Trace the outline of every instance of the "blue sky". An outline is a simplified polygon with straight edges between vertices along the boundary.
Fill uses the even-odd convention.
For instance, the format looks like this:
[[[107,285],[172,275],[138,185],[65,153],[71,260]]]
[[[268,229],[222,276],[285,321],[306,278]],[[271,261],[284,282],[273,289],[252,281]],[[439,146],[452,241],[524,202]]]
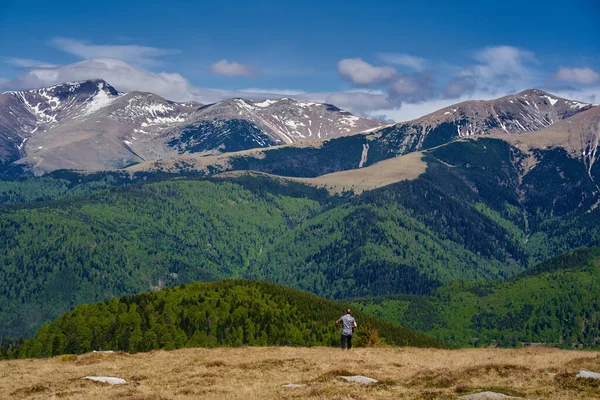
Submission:
[[[404,4],[398,1],[235,1],[150,0],[86,2],[1,0],[0,8],[0,90],[32,88],[72,80],[102,77],[121,91],[140,90],[152,91],[174,100],[216,101],[228,97],[265,98],[285,95],[332,103],[363,115],[380,116],[397,120],[408,119],[462,100],[491,98],[531,87],[538,87],[560,95],[600,103],[600,3],[594,0],[550,1],[423,1]]]

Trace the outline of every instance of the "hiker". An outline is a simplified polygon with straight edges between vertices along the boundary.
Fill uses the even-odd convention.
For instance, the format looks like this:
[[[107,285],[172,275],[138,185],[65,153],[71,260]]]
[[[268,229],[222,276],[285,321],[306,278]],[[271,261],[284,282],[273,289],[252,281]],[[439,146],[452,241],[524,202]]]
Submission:
[[[339,318],[336,322],[336,326],[338,326],[341,320],[342,324],[341,347],[343,349],[352,349],[352,337],[354,330],[357,326],[355,319],[351,315],[351,310],[347,308],[346,314]]]

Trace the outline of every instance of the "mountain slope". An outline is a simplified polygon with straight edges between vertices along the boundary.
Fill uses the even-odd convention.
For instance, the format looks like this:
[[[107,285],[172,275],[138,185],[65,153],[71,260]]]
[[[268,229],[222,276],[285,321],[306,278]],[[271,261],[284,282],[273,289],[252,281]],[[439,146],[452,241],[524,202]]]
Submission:
[[[402,296],[355,300],[362,310],[414,329],[460,346],[473,345],[486,346],[495,343],[506,346],[514,346],[522,343],[540,342],[548,345],[566,347],[598,347],[600,332],[598,311],[600,307],[600,248],[578,250],[549,260],[508,281],[482,284],[456,283],[439,288],[428,296]]]
[[[34,338],[8,351],[14,357],[49,357],[65,353],[78,354],[98,349],[134,352],[187,347],[207,347],[253,345],[337,346],[339,342],[339,330],[334,323],[348,306],[344,304],[326,300],[312,294],[260,281],[222,281],[215,283],[194,283],[150,293],[146,293],[96,304],[80,306],[40,329]],[[379,330],[380,335],[390,344],[420,347],[443,347],[439,342],[427,337],[370,317],[360,312],[354,315],[365,327],[370,326]],[[360,343],[361,330],[356,331]]]
[[[455,280],[483,281],[508,278],[547,258],[578,247],[600,245],[600,210],[596,206],[599,195],[583,164],[554,149],[540,152],[540,162],[528,169],[522,166],[529,156],[499,139],[461,140],[423,152],[426,172],[407,180],[355,196],[328,197],[326,191],[279,178],[260,176],[236,176],[208,182],[178,179],[143,185],[153,175],[115,177],[111,175],[83,176],[88,182],[74,174],[71,187],[52,177],[22,182],[23,192],[16,181],[7,187],[7,193],[36,200],[36,185],[48,184],[57,197],[88,192],[88,196],[65,198],[57,202],[16,204],[0,208],[0,226],[6,239],[0,245],[0,309],[5,329],[0,335],[30,334],[36,327],[77,304],[183,282],[240,277],[257,278],[300,288],[331,298],[404,293],[422,294]],[[97,193],[94,187],[134,184]]]
[[[0,94],[0,142],[1,146],[0,163],[5,164],[15,160],[25,153],[24,147],[26,140],[35,134],[45,132],[65,121],[90,114],[100,107],[109,104],[120,95],[116,90],[102,81],[92,81],[67,83],[37,90],[14,92],[8,92]]]
[[[251,152],[235,153],[214,159],[191,156],[141,163],[132,169],[138,171],[167,171],[172,172],[197,169],[203,173],[230,170],[254,170],[279,175],[301,177],[312,177],[335,172],[366,167],[397,156],[446,144],[459,139],[471,137],[490,136],[515,142],[537,130],[548,132],[583,130],[597,133],[599,129],[590,116],[596,115],[600,108],[575,101],[558,98],[539,90],[529,90],[518,94],[488,101],[471,101],[458,104],[418,119],[393,125],[366,133],[315,142],[309,145],[302,143]],[[593,139],[595,134],[585,134],[590,138],[584,150],[587,158],[598,153],[597,143]],[[554,145],[570,150],[571,145],[558,139]],[[591,160],[586,160],[588,167],[592,165]],[[532,137],[546,137],[544,133]],[[584,153],[573,153],[574,158]]]
[[[331,105],[305,102],[288,99],[257,101],[233,99],[202,107],[196,102],[176,103],[150,93],[135,92],[124,94],[118,92],[102,79],[82,82],[73,82],[42,89],[0,94],[0,163],[6,165],[16,160],[40,174],[59,169],[82,169],[91,170],[118,169],[141,161],[172,157],[184,153],[227,152],[348,135],[381,126],[379,121],[356,117]]]
[[[415,120],[394,125],[377,132],[381,135],[380,141],[391,150],[399,154],[433,147],[461,137],[499,133],[514,135],[537,131],[583,111],[590,109],[593,105],[571,100],[563,99],[537,89],[531,89],[519,93],[488,101],[466,101],[440,110]]]
[[[332,105],[300,101],[288,98],[260,101],[249,101],[242,99],[231,99],[203,107],[183,126],[165,134],[176,137],[168,143],[177,148],[180,153],[188,151],[199,152],[215,150],[224,151],[237,151],[255,147],[262,147],[346,136],[381,126],[380,122],[355,116]],[[256,143],[242,145],[244,140]]]

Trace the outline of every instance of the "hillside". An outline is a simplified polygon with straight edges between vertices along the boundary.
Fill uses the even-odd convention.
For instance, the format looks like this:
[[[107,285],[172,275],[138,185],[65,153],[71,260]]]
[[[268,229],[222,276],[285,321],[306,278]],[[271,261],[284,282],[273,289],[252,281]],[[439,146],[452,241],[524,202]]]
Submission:
[[[578,250],[546,261],[506,282],[472,283],[455,283],[439,288],[427,296],[406,296],[359,299],[354,302],[364,311],[422,332],[460,346],[488,346],[492,344],[503,346],[518,346],[522,344],[536,343],[567,348],[598,348],[600,296],[600,248]]]
[[[34,338],[6,350],[9,357],[21,358],[34,357],[48,357],[64,354],[79,354],[97,350],[120,350],[132,353],[160,349],[168,350],[185,347],[250,346],[288,345],[299,346],[337,346],[339,342],[339,329],[334,323],[344,312],[348,305],[325,300],[311,294],[261,281],[222,281],[214,283],[195,283],[127,297],[90,305],[81,305],[52,322],[40,328]],[[423,347],[444,347],[432,339],[376,319],[359,312],[353,315],[362,323],[356,332],[357,346],[370,337],[370,329],[377,329],[382,339],[388,344]]]
[[[15,399],[45,399],[56,397],[75,399],[216,399],[313,399],[336,398],[385,399],[454,399],[460,396],[488,391],[535,400],[598,399],[598,381],[575,378],[579,370],[600,371],[600,354],[596,352],[580,352],[541,348],[515,349],[476,349],[448,350],[413,348],[366,348],[343,352],[338,349],[321,347],[306,348],[292,347],[243,347],[239,348],[187,349],[132,354],[120,353],[90,353],[78,356],[65,355],[48,359],[0,361],[0,368],[5,379],[0,380],[0,397]],[[81,379],[91,375],[106,375],[124,378],[128,383],[113,386]],[[379,380],[377,384],[365,385],[346,382],[339,375],[363,375]],[[282,386],[287,384],[306,385],[295,388]]]
[[[0,314],[5,321],[0,336],[28,336],[43,323],[78,305],[180,283],[244,277],[273,281],[335,299],[396,294],[423,294],[455,280],[484,281],[508,278],[552,256],[582,246],[600,246],[598,193],[583,163],[556,149],[540,150],[540,161],[527,170],[523,166],[529,155],[498,139],[461,140],[423,152],[420,162],[428,166],[419,176],[357,195],[329,196],[327,191],[292,181],[257,175],[202,180],[177,178],[164,174],[109,174],[79,175],[70,173],[3,183],[2,197],[14,204],[1,207],[0,224],[5,235],[0,245]],[[390,162],[381,166],[403,166]]]

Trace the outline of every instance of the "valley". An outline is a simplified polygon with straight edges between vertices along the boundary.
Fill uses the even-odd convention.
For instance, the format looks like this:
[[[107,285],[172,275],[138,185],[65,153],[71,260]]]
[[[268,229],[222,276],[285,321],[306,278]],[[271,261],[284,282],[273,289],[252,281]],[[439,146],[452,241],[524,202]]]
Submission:
[[[292,287],[333,300],[352,302],[367,312],[453,346],[495,345],[510,346],[540,342],[557,347],[595,347],[594,287],[575,283],[592,308],[570,301],[568,285],[549,290],[556,308],[537,310],[525,292],[506,289],[502,284],[547,285],[549,277],[522,277],[542,262],[578,248],[600,246],[598,227],[600,166],[596,162],[599,108],[532,90],[490,101],[461,103],[412,121],[356,132],[370,124],[335,107],[287,99],[259,102],[236,99],[205,106],[192,103],[173,103],[148,93],[119,93],[104,81],[88,82],[11,95],[22,100],[33,94],[50,102],[39,112],[47,119],[42,136],[28,138],[27,143],[49,139],[50,149],[70,149],[71,144],[92,145],[99,155],[98,133],[130,153],[136,146],[120,129],[151,129],[171,153],[134,152],[140,160],[114,168],[99,165],[88,171],[31,167],[29,154],[5,169],[5,180],[0,183],[0,226],[4,235],[0,247],[0,319],[0,339],[10,347],[18,337],[32,338],[39,328],[78,306],[180,285],[229,279],[254,279]],[[298,137],[280,146],[274,121],[263,122],[272,106],[285,118],[310,118],[296,124]],[[349,127],[344,131],[327,124],[328,138],[299,139],[309,134],[304,129],[325,118]],[[45,343],[20,355],[50,356],[65,352],[86,352],[102,345],[98,343],[54,351]],[[96,162],[87,152],[50,152],[61,163]],[[165,339],[142,349],[182,348],[193,335],[191,331],[176,341]],[[592,279],[589,271],[564,271],[566,282]],[[555,322],[567,306],[574,307],[574,320],[559,327]],[[257,338],[223,339],[218,345],[250,345]],[[503,323],[516,317],[521,312],[527,328],[518,329]],[[89,118],[101,118],[98,127],[120,126],[111,134],[100,133]],[[65,136],[64,129],[71,126],[93,142]],[[298,345],[331,344],[332,338],[317,340],[293,342]],[[252,135],[266,133],[270,125],[271,138],[257,145]],[[108,348],[139,351],[142,347],[121,347],[109,340]],[[142,338],[149,332],[150,325],[137,327]],[[536,319],[541,312],[549,315],[547,320]],[[103,154],[113,157],[110,145]],[[261,345],[283,343],[262,340]],[[410,311],[426,319],[412,318]]]

